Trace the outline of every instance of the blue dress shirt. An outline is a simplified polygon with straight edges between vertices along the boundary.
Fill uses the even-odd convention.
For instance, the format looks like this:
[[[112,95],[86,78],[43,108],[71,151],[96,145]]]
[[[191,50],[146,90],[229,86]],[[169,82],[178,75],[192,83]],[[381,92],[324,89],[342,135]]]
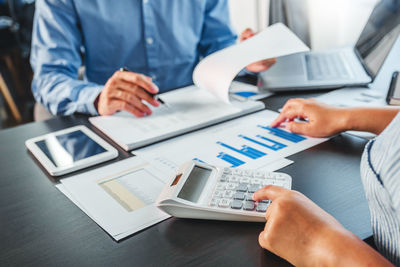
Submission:
[[[235,43],[237,37],[231,27],[227,0],[82,0],[37,0],[32,39],[31,63],[34,73],[32,88],[35,99],[46,107],[51,113],[67,115],[75,112],[91,114],[98,114],[93,104],[106,82],[119,67],[125,66],[135,72],[150,76],[163,92],[192,83],[192,71],[201,58]],[[84,80],[78,80],[78,70],[81,65],[85,66]]]

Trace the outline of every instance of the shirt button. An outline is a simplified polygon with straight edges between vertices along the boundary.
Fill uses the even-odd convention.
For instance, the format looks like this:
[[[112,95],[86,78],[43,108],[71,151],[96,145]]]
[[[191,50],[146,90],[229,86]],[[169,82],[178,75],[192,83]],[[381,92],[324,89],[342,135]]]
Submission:
[[[146,39],[148,45],[149,43],[149,45],[153,44],[154,41],[153,38],[150,37]]]
[[[151,75],[152,80],[156,80],[157,78],[157,76],[155,75]]]

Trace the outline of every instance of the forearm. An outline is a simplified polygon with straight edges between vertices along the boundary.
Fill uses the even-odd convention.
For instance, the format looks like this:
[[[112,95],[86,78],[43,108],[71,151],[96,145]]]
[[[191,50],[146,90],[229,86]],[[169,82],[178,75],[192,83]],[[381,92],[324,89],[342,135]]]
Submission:
[[[338,119],[341,120],[342,127],[341,131],[353,130],[358,131],[365,131],[370,132],[376,134],[380,134],[390,123],[400,110],[396,108],[385,107],[387,108],[357,108],[343,109],[339,111],[342,114],[338,114]]]
[[[317,260],[312,263],[316,266],[393,266],[389,261],[368,245],[352,233],[346,230],[335,230],[328,230],[323,237],[323,240],[319,242],[315,251]]]

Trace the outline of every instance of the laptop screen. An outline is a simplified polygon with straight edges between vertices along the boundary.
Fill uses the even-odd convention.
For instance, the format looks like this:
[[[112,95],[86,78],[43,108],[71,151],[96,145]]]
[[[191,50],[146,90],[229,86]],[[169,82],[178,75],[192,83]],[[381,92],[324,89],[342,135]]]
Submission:
[[[382,65],[400,33],[400,0],[382,0],[377,4],[372,12],[370,17],[360,36],[360,37],[356,45],[356,49],[363,60],[365,66],[374,79]]]

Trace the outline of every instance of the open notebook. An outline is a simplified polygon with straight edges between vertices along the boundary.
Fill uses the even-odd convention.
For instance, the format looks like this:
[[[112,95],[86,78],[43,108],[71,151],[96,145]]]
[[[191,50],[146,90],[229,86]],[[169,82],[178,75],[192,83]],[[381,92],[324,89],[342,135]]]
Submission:
[[[168,105],[168,107],[162,105],[157,108],[153,108],[153,115],[142,118],[137,118],[126,112],[120,112],[111,116],[95,117],[89,119],[91,123],[108,136],[119,145],[126,150],[130,150],[163,140],[210,125],[231,119],[246,114],[260,110],[265,108],[263,102],[253,101],[240,102],[235,100],[232,104],[226,103],[218,99],[208,91],[200,89],[194,86],[190,86],[159,95]]]
[[[137,118],[125,112],[120,112],[111,116],[106,116],[90,118],[90,122],[126,150],[130,150],[140,147],[204,127],[257,111],[265,108],[262,102],[254,101],[238,102],[229,100],[229,87],[235,76],[248,64],[261,60],[310,50],[303,42],[284,25],[279,23],[271,26],[255,36],[241,43],[216,52],[205,58],[197,65],[193,74],[193,80],[196,86],[190,86],[159,95],[162,100],[168,103],[169,107],[162,106],[154,109],[151,117]]]

